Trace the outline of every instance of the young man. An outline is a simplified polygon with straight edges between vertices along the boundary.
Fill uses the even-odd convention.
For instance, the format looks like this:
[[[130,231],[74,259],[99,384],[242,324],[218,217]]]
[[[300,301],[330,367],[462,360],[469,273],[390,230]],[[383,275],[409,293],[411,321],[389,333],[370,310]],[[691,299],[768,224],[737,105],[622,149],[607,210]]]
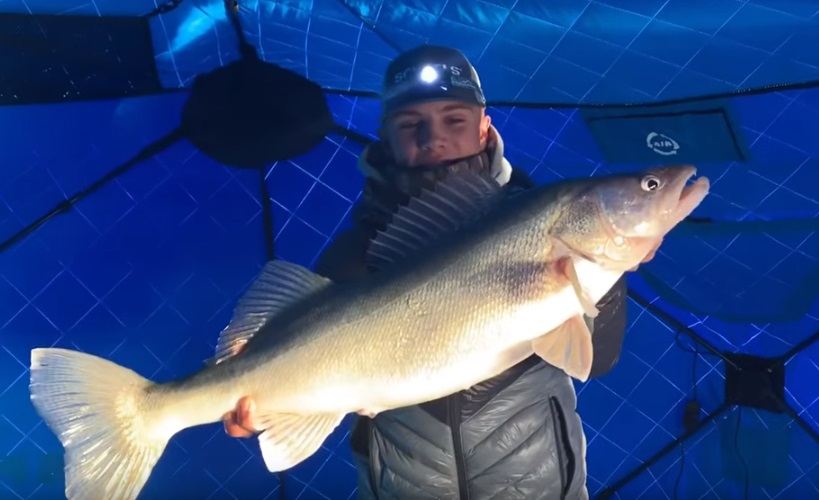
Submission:
[[[534,356],[494,378],[462,392],[421,405],[381,413],[374,418],[358,416],[350,438],[358,471],[359,498],[419,498],[474,499],[487,498],[566,499],[587,498],[584,433],[576,408],[576,397],[572,381],[567,374]],[[525,173],[512,168],[503,155],[503,141],[485,111],[485,101],[477,73],[461,52],[443,47],[423,46],[400,55],[388,67],[383,88],[383,119],[379,142],[366,147],[359,164],[367,177],[361,202],[353,210],[354,227],[339,236],[320,258],[316,271],[337,282],[353,280],[369,272],[363,260],[370,239],[388,223],[394,210],[425,187],[460,169],[487,171],[510,192],[534,186]],[[625,330],[625,284],[623,279],[598,305],[600,312],[592,324],[594,352],[593,378],[611,369],[619,357]],[[244,438],[253,434],[251,401],[244,400],[224,420],[229,435]]]

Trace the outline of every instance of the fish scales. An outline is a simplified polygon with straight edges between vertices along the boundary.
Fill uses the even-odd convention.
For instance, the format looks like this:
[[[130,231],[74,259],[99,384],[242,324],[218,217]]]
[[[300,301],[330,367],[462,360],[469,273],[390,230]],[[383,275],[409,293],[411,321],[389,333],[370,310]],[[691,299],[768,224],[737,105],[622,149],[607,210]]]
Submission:
[[[452,246],[446,246],[451,240],[432,250],[436,258],[426,259],[411,272],[400,269],[381,279],[374,279],[327,294],[319,294],[311,308],[312,313],[289,325],[273,321],[252,338],[244,355],[227,361],[222,367],[235,375],[227,377],[218,371],[200,373],[205,380],[196,380],[167,390],[176,401],[175,405],[199,416],[206,423],[230,408],[214,408],[212,399],[200,399],[203,408],[179,393],[215,384],[225,387],[212,390],[227,392],[226,402],[235,402],[236,394],[253,396],[260,411],[292,411],[348,412],[363,408],[401,406],[429,399],[430,384],[438,387],[434,395],[444,396],[505,370],[505,363],[494,362],[499,345],[510,348],[543,332],[549,313],[548,299],[569,288],[568,282],[548,275],[546,263],[552,248],[548,245],[549,217],[524,219],[518,224],[496,227],[493,223],[476,226]],[[522,327],[517,319],[521,307],[540,307],[544,321]],[[314,365],[315,370],[304,370],[305,363]]]

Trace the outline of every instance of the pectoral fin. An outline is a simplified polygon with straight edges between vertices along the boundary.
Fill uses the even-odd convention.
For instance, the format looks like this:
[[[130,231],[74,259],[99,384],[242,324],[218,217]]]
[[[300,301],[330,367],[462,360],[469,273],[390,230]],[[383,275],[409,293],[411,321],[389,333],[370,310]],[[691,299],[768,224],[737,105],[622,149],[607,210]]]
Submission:
[[[599,313],[595,303],[589,298],[586,292],[582,287],[579,281],[573,261],[571,256],[564,256],[559,259],[556,264],[560,272],[568,278],[571,284],[583,310],[586,315],[591,318],[595,318]]]
[[[593,350],[590,331],[582,316],[577,315],[550,332],[534,340],[532,344],[535,353],[548,363],[563,370],[570,376],[583,382],[587,380],[592,368]]]
[[[325,414],[308,415],[292,414],[272,414],[259,416],[258,421],[261,427],[267,429],[258,437],[263,458],[270,473],[288,469],[300,463],[313,455],[341,422],[345,415]]]

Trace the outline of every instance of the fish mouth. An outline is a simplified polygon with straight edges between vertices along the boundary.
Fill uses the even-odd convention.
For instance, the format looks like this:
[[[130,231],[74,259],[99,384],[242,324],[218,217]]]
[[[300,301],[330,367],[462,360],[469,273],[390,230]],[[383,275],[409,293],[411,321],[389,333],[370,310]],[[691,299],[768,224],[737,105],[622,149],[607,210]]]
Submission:
[[[695,210],[708,194],[710,189],[710,182],[709,178],[704,176],[696,177],[697,171],[696,167],[690,167],[686,172],[680,190],[676,207],[673,211],[675,224],[681,221],[687,217]]]

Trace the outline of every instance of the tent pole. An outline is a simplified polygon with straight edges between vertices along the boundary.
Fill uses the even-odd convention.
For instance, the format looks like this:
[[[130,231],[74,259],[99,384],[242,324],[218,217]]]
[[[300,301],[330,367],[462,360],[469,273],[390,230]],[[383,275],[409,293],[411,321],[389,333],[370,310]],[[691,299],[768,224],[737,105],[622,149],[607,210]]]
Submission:
[[[612,497],[617,491],[642,473],[656,463],[675,448],[691,437],[692,437],[726,411],[734,405],[723,402],[717,409],[698,422],[695,426],[688,430],[676,439],[668,444],[638,467],[611,486],[607,487],[599,494],[598,499],[607,499]]]

